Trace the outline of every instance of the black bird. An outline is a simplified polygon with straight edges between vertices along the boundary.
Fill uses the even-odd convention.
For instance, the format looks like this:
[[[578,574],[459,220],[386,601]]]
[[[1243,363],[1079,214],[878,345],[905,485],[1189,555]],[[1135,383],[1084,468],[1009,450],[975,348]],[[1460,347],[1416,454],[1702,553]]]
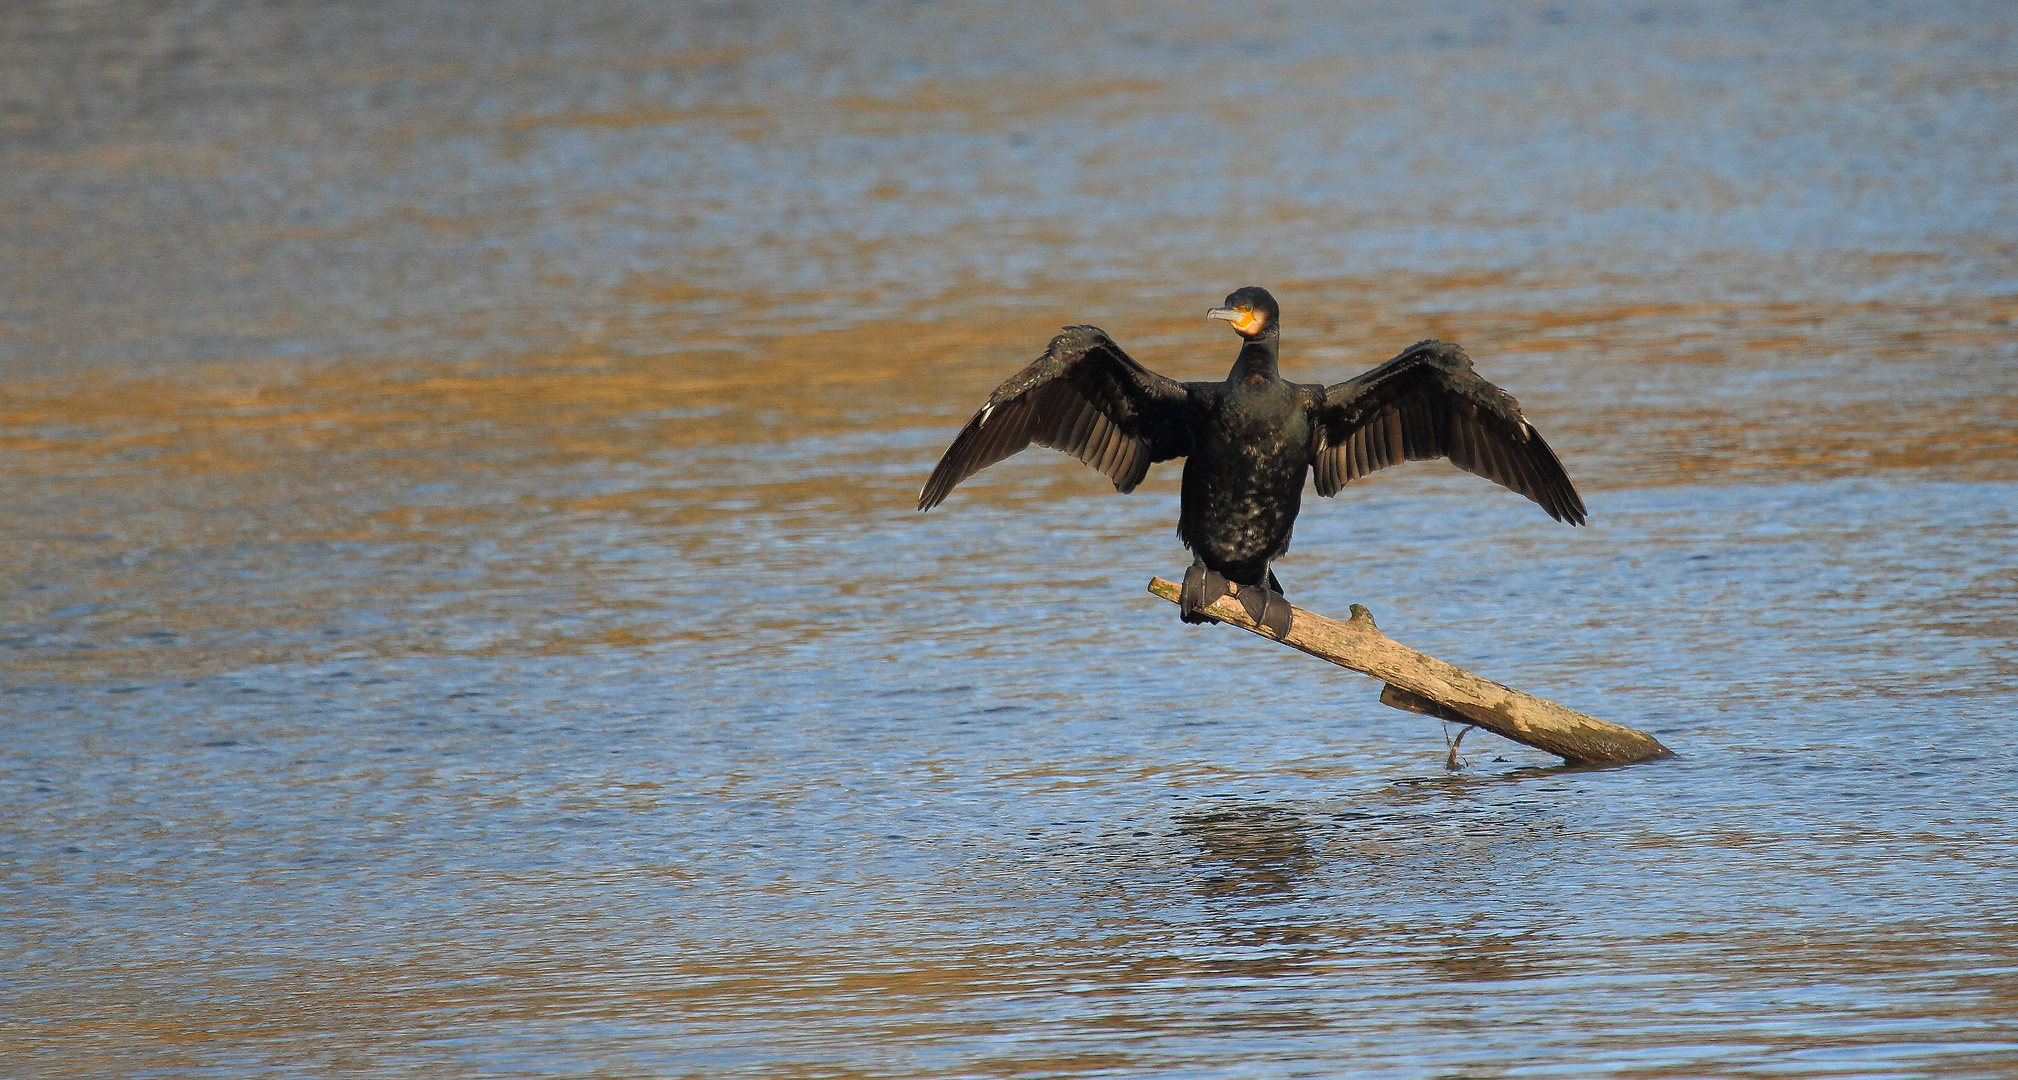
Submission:
[[[1096,326],[1067,326],[1051,343],[1045,354],[998,388],[956,437],[920,493],[919,511],[938,505],[963,480],[1035,442],[1073,455],[1109,477],[1123,494],[1136,488],[1152,463],[1185,456],[1178,535],[1195,557],[1179,596],[1185,622],[1210,621],[1200,612],[1235,585],[1255,620],[1287,633],[1287,601],[1271,612],[1270,596],[1283,591],[1270,566],[1288,547],[1307,475],[1314,468],[1317,494],[1328,497],[1354,479],[1401,462],[1439,457],[1533,500],[1556,520],[1582,525],[1586,509],[1557,457],[1511,395],[1475,374],[1469,355],[1456,345],[1424,340],[1357,378],[1331,386],[1289,383],[1278,375],[1279,307],[1270,292],[1245,286],[1206,315],[1228,321],[1245,342],[1224,382],[1177,382],[1145,369]]]

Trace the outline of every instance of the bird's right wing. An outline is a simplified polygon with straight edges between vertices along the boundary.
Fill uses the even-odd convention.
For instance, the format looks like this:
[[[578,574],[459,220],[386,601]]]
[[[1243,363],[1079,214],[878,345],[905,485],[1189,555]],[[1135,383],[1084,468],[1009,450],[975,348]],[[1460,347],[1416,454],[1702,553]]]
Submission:
[[[1072,326],[1055,337],[1044,355],[999,387],[953,441],[921,491],[917,509],[927,510],[943,501],[959,482],[1035,443],[1069,453],[1109,477],[1120,492],[1131,492],[1146,474],[1151,463],[1185,455],[1190,451],[1186,409],[1189,398],[1184,385],[1150,371],[1127,356],[1102,330],[1091,326]]]

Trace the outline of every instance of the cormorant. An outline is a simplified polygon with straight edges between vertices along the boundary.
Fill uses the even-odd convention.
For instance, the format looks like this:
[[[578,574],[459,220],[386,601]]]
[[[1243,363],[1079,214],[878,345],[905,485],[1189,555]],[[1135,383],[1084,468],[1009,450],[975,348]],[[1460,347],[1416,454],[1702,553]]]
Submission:
[[[1401,462],[1439,457],[1533,500],[1556,520],[1582,525],[1587,510],[1557,457],[1511,395],[1477,375],[1467,354],[1456,345],[1426,339],[1356,378],[1331,386],[1289,383],[1278,375],[1279,307],[1269,291],[1249,286],[1234,292],[1207,316],[1229,321],[1244,343],[1224,382],[1176,382],[1141,367],[1097,326],[1066,326],[1041,357],[999,387],[957,436],[920,492],[918,510],[930,510],[963,480],[1035,443],[1071,454],[1109,477],[1123,494],[1136,488],[1152,463],[1185,456],[1178,535],[1195,557],[1179,596],[1185,622],[1210,621],[1200,611],[1239,584],[1241,600],[1256,620],[1286,634],[1288,603],[1269,604],[1282,589],[1270,566],[1288,547],[1307,475],[1314,468],[1317,493],[1328,498],[1354,479]]]

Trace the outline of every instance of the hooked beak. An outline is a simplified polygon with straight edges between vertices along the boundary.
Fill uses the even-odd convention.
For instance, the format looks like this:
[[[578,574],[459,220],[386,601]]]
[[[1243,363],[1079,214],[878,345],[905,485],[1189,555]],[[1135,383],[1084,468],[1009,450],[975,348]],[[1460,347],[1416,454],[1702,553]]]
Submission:
[[[1207,314],[1208,318],[1228,321],[1236,331],[1244,335],[1253,333],[1259,322],[1259,317],[1252,312],[1244,312],[1238,309],[1226,307],[1210,309]]]

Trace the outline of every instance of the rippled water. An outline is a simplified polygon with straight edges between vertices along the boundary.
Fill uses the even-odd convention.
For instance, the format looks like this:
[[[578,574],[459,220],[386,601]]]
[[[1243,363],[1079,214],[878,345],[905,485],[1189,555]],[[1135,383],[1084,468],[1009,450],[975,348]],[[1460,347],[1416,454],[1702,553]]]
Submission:
[[[2018,28],[2007,6],[1025,6],[44,4],[0,10],[0,1070],[5,1075],[1396,1076],[2004,1076],[2018,1070],[2018,772],[2008,755],[2018,648]],[[1582,531],[1440,464],[1391,471],[1308,508],[1281,575],[1298,603],[1326,612],[1365,602],[1391,636],[1494,678],[1659,735],[1678,760],[1582,772],[1477,732],[1450,774],[1439,724],[1377,705],[1377,685],[1223,627],[1186,627],[1143,584],[1180,571],[1174,467],[1124,499],[1076,463],[1036,453],[981,474],[926,517],[909,504],[960,420],[1064,322],[1095,321],[1173,377],[1217,377],[1233,350],[1202,309],[1250,281],[1282,297],[1290,377],[1338,380],[1426,335],[1461,341],[1547,432],[1591,504]]]

